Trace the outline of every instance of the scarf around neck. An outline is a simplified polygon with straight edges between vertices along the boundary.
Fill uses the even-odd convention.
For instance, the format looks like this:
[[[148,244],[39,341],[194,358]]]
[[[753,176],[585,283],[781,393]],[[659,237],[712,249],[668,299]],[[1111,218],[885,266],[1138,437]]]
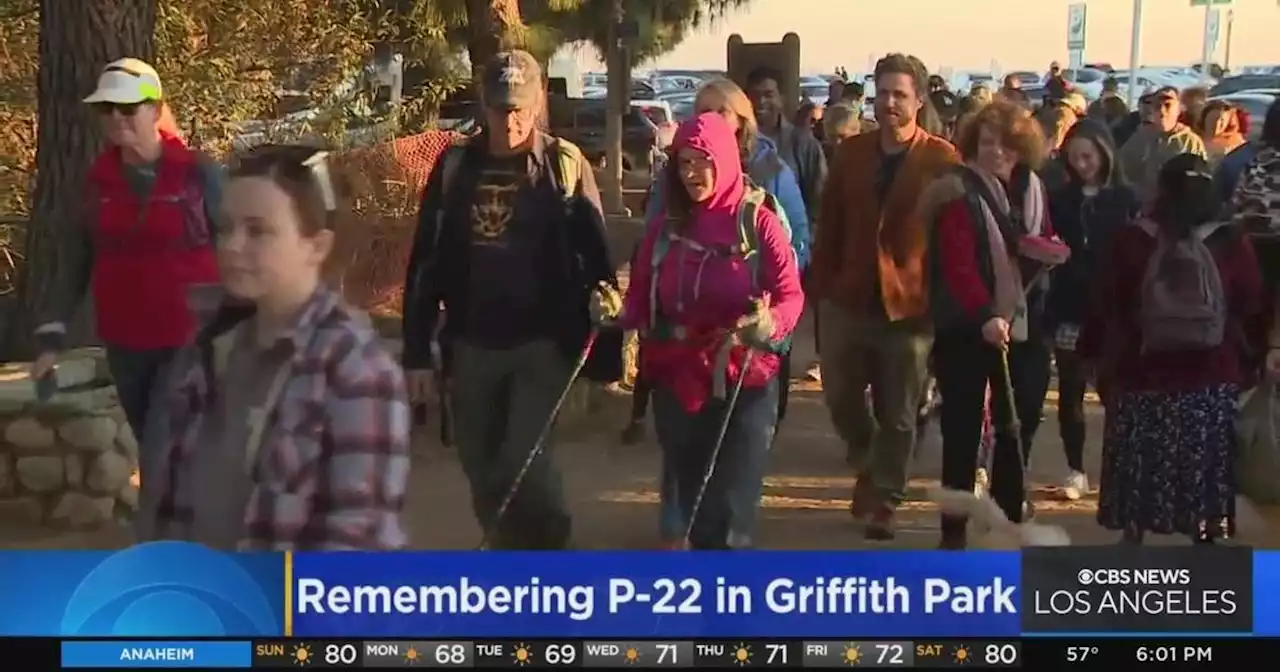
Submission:
[[[1046,197],[1043,183],[1033,171],[1029,173],[1021,209],[1014,212],[1005,184],[994,175],[969,161],[966,166],[983,185],[986,192],[979,200],[990,248],[994,280],[993,299],[996,314],[1010,321],[1014,341],[1025,341],[1027,336],[1027,315],[1026,292],[1029,288],[1025,283],[1018,257],[1018,245],[1023,236],[1043,236],[1046,207]]]

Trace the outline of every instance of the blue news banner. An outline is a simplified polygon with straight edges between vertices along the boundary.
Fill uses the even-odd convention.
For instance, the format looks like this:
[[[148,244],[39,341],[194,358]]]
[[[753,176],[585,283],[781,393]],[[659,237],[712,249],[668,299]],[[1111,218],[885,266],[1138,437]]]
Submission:
[[[224,554],[186,543],[162,542],[111,552],[0,552],[0,630],[13,649],[19,637],[62,637],[58,661],[65,667],[241,668],[262,665],[266,650],[293,656],[310,641],[352,643],[352,652],[375,640],[456,642],[619,641],[738,641],[789,641],[798,660],[815,640],[912,645],[919,663],[923,642],[951,641],[951,656],[981,639],[1023,649],[1042,645],[1054,655],[1144,663],[1143,657],[1191,656],[1196,646],[1225,647],[1229,637],[1280,637],[1280,552],[1204,547],[1139,549],[1103,548],[1029,549],[1023,552],[908,552],[902,551],[709,553],[625,552],[518,553],[486,552]],[[1158,642],[1184,642],[1179,653],[1167,653]],[[23,640],[32,652],[53,640]]]

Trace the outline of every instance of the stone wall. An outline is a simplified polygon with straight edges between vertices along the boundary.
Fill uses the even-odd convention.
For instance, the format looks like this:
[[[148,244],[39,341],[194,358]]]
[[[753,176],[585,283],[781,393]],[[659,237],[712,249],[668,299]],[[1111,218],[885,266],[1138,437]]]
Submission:
[[[89,528],[128,518],[137,505],[138,444],[119,405],[100,352],[92,349],[69,353],[59,362],[57,374],[58,389],[48,401],[39,402],[24,363],[0,366],[0,519],[12,523],[61,528]]]

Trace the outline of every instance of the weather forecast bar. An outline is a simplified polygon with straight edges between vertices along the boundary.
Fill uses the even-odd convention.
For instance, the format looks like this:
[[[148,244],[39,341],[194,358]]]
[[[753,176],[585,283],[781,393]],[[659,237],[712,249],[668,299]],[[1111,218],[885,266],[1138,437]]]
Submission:
[[[43,669],[72,668],[228,669],[233,668],[321,669],[332,668],[552,668],[595,667],[618,668],[909,668],[930,669],[963,667],[1052,670],[1121,663],[1130,668],[1228,669],[1262,662],[1280,648],[1280,639],[1200,636],[1168,638],[1157,635],[1119,638],[1092,635],[995,640],[958,639],[874,640],[807,640],[785,639],[691,640],[312,640],[290,639],[247,641],[209,640],[100,640],[0,639],[0,653]]]

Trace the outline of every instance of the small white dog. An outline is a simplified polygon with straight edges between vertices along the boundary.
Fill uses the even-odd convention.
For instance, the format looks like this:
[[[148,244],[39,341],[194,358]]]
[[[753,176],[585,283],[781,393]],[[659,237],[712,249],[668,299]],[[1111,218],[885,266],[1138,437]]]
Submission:
[[[1066,530],[1059,526],[1028,522],[1017,524],[1010,521],[991,497],[976,495],[972,492],[938,487],[931,489],[928,494],[930,500],[936,502],[944,514],[967,517],[968,522],[967,537],[968,547],[977,550],[1013,550],[1025,547],[1071,546],[1072,542]],[[1244,541],[1264,535],[1268,527],[1266,521],[1247,498],[1239,495],[1236,499],[1236,539]]]
[[[969,548],[987,550],[1013,550],[1025,547],[1044,546],[1071,546],[1071,539],[1065,529],[1059,526],[1028,522],[1017,524],[1010,521],[993,499],[988,496],[977,496],[974,492],[935,487],[929,493],[929,498],[938,504],[944,514],[966,517],[968,521],[967,540]]]

